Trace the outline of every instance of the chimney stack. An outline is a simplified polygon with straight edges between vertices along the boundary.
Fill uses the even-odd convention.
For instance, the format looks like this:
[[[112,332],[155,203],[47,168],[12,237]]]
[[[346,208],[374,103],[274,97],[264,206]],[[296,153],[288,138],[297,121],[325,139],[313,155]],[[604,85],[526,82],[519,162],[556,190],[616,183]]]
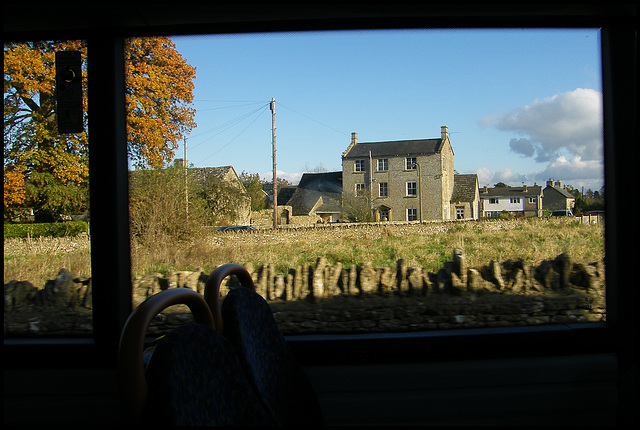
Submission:
[[[357,134],[356,132],[352,132],[351,135],[351,141],[349,145],[346,150],[342,153],[342,157],[345,157],[349,152],[357,143]]]
[[[448,127],[446,126],[441,126],[441,137],[442,141],[446,141],[444,140],[448,139]]]

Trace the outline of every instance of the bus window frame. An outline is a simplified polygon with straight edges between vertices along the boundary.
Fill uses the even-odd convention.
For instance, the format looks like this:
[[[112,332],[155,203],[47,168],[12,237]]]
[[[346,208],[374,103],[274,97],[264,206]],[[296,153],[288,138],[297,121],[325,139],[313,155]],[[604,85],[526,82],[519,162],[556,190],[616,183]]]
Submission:
[[[556,28],[555,21],[548,16],[534,16],[527,14],[480,16],[469,21],[450,11],[433,24],[436,16],[364,17],[353,14],[338,18],[306,19],[284,18],[233,20],[210,23],[127,26],[116,19],[109,28],[91,29],[89,25],[64,27],[62,23],[46,28],[33,27],[25,20],[23,29],[14,23],[8,30],[5,20],[5,40],[88,39],[89,92],[91,196],[101,196],[92,200],[92,249],[100,249],[100,255],[92,253],[94,336],[89,338],[52,338],[4,339],[5,370],[15,368],[68,368],[75,367],[114,368],[120,331],[131,310],[131,294],[126,153],[126,126],[124,122],[124,98],[123,43],[125,36],[178,35],[247,32],[383,28]],[[635,286],[623,283],[624,263],[624,240],[635,226],[624,218],[624,202],[617,192],[625,182],[624,173],[634,169],[635,154],[628,154],[628,142],[636,142],[636,92],[625,85],[635,82],[635,11],[630,17],[590,15],[563,16],[563,27],[602,28],[606,209],[607,217],[606,238],[607,322],[588,324],[419,333],[323,336],[315,335],[287,337],[303,364],[360,363],[481,359],[495,357],[614,352],[623,360],[635,362],[635,325]],[[83,358],[71,361],[70,356]]]

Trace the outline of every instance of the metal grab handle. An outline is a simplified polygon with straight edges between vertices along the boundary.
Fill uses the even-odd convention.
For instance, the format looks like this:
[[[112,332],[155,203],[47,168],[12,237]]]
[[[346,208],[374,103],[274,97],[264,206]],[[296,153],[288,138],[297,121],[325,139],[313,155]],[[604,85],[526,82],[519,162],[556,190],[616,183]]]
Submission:
[[[166,308],[178,304],[183,304],[189,307],[195,322],[215,329],[214,320],[208,305],[198,293],[192,290],[184,288],[176,288],[163,291],[150,297],[138,306],[131,314],[126,322],[121,335],[118,353],[118,390],[124,415],[122,423],[137,423],[143,410],[147,398],[148,388],[144,374],[143,355],[146,333],[150,324],[157,315]]]
[[[223,333],[224,325],[221,313],[220,304],[220,287],[223,280],[228,276],[233,275],[237,276],[242,286],[252,289],[254,292],[256,289],[252,277],[244,266],[237,264],[225,264],[214,270],[205,283],[204,299],[209,306],[213,317],[217,332]]]

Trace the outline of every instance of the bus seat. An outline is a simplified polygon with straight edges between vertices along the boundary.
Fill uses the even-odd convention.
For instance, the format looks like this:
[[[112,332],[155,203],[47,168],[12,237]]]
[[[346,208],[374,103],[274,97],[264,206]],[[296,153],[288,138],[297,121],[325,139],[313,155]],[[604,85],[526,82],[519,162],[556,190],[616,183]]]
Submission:
[[[255,286],[249,273],[242,265],[228,264],[217,268],[208,279],[205,289],[205,299],[215,315],[219,308],[222,332],[235,348],[238,354],[242,368],[282,425],[324,425],[321,407],[311,384],[286,342],[279,328],[269,305],[255,290]],[[222,280],[229,275],[235,275],[242,286],[230,290],[220,306],[219,301],[219,291]]]
[[[243,372],[236,354],[229,341],[216,331],[210,310],[203,298],[197,292],[183,288],[176,288],[163,291],[149,298],[135,309],[127,320],[121,336],[118,354],[118,389],[123,415],[123,424],[168,425],[276,425],[273,415],[265,406],[262,399],[257,395]],[[146,367],[143,363],[144,342],[149,325],[158,313],[174,304],[186,304],[194,316],[194,323],[185,324],[171,331],[157,340]]]

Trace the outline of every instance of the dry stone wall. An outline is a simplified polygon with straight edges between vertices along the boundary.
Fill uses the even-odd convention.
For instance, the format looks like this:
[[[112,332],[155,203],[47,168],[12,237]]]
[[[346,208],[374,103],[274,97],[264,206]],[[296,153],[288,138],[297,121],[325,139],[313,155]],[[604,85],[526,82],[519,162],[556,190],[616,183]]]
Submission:
[[[563,254],[533,267],[518,259],[501,262],[491,261],[483,267],[469,268],[462,250],[455,249],[449,262],[437,272],[428,272],[419,267],[408,266],[404,260],[399,260],[395,267],[375,267],[369,262],[344,268],[340,263],[330,264],[322,257],[313,265],[297,266],[284,275],[276,272],[268,263],[258,270],[246,265],[253,278],[258,292],[268,301],[281,328],[285,334],[307,333],[384,332],[477,327],[553,324],[598,321],[606,319],[604,267],[602,263],[585,264],[573,262],[568,254]],[[91,331],[91,280],[87,277],[77,277],[62,268],[56,277],[40,289],[25,281],[12,281],[5,285],[5,335],[52,334],[79,334]],[[189,288],[202,294],[208,274],[198,268],[194,271],[171,272],[167,277],[157,274],[138,277],[134,282],[133,302],[135,306],[150,296],[168,288]],[[191,320],[184,307],[176,306],[159,315],[150,329],[152,333],[176,326]],[[223,282],[220,293],[222,297],[238,284],[233,276]]]

